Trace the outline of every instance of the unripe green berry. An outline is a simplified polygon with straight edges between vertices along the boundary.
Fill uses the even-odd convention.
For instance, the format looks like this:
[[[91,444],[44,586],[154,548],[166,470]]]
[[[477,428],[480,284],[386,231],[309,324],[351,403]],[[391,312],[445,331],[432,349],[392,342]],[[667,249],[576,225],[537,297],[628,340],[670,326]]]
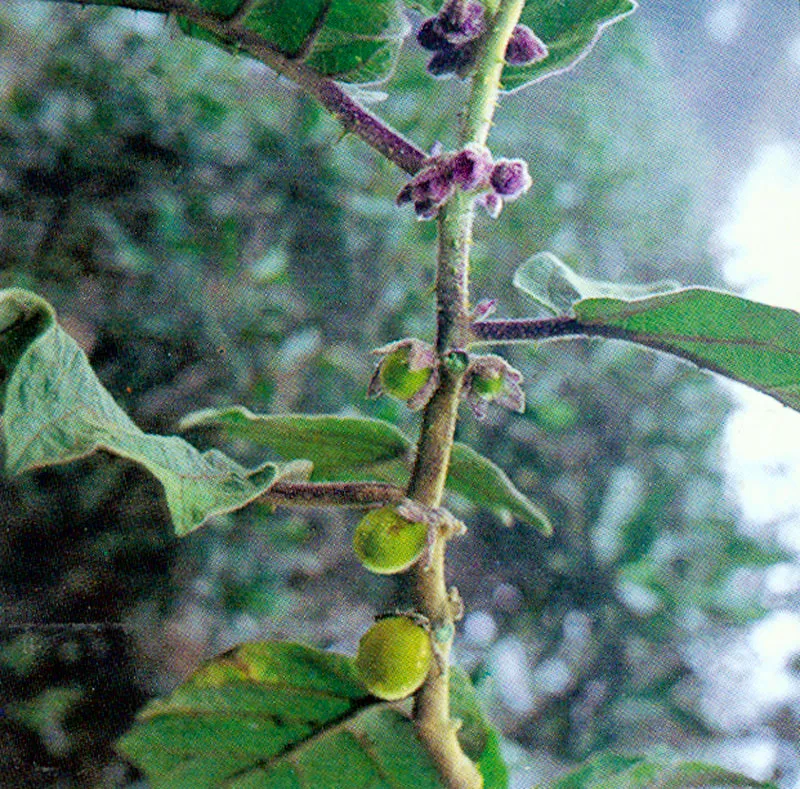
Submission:
[[[396,350],[385,357],[381,364],[380,371],[380,380],[384,392],[400,400],[408,400],[418,393],[428,381],[432,374],[432,368],[425,368],[418,370],[410,370],[408,362],[409,348],[403,347]]]
[[[379,574],[390,574],[402,572],[410,567],[420,556],[426,547],[428,528],[426,524],[411,522],[400,516],[394,508],[387,506],[368,512],[362,519],[356,528],[353,539],[353,546],[356,554],[364,566],[372,572]]]
[[[502,374],[496,374],[498,375],[476,376],[472,379],[471,386],[475,394],[487,399],[491,399],[500,393],[503,387],[504,381]]]
[[[412,694],[421,686],[427,676],[432,660],[432,650],[429,633],[405,616],[393,616],[378,620],[361,638],[355,662],[357,672],[361,680],[370,693],[379,698],[389,701],[399,700]]]

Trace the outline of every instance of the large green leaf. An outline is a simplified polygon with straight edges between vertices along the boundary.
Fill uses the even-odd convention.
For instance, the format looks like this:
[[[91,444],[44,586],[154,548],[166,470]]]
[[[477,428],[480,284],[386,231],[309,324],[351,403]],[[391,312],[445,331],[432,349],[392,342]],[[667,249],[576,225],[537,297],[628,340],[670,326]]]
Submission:
[[[796,410],[800,410],[800,313],[756,302],[731,294],[703,288],[693,288],[631,301],[610,298],[588,299],[575,303],[573,309],[578,322],[594,334],[628,340],[680,356],[698,365],[744,383],[773,397]]]
[[[543,252],[534,256],[516,270],[513,283],[519,289],[535,300],[538,304],[555,315],[572,314],[572,307],[575,302],[586,298],[609,297],[628,300],[675,290],[679,288],[678,282],[665,280],[647,284],[625,284],[596,280],[580,276],[550,252]]]
[[[244,439],[270,448],[283,459],[306,458],[314,464],[313,478],[317,480],[338,480],[368,477],[402,484],[407,481],[413,450],[411,441],[393,425],[374,419],[347,416],[257,415],[241,407],[202,410],[186,417],[181,424],[181,428],[214,428],[229,437]],[[512,516],[535,527],[547,535],[552,528],[543,512],[517,489],[505,473],[489,460],[463,444],[455,443],[446,487],[479,505],[494,511],[506,522]]]
[[[629,757],[607,752],[592,758],[584,765],[550,785],[548,789],[689,789],[693,787],[705,787],[719,789],[742,789],[746,787],[765,789],[777,789],[773,783],[754,780],[743,775],[717,766],[696,762],[666,762],[640,757]]]
[[[132,422],[97,379],[79,345],[58,326],[52,306],[38,296],[20,289],[0,290],[0,377],[7,470],[13,473],[78,459],[101,448],[145,466],[162,484],[176,533],[183,536],[199,526],[211,516],[239,509],[269,489],[282,476],[279,467],[270,463],[248,470],[217,450],[201,453],[180,437],[147,435]],[[308,463],[286,468],[290,475],[308,475]]]
[[[410,29],[396,0],[247,0],[189,0],[191,4],[225,19],[241,12],[241,27],[287,55],[298,55],[318,73],[344,82],[367,83],[385,79],[392,72],[401,44]],[[199,25],[184,21],[181,26],[187,33],[225,45],[226,40],[210,33]]]
[[[242,645],[206,663],[167,698],[151,702],[139,714],[135,726],[118,742],[118,750],[145,773],[153,789],[210,789],[223,786],[229,789],[349,789],[356,787],[379,789],[413,786],[423,789],[441,789],[442,783],[425,749],[419,744],[408,716],[408,703],[392,706],[371,697],[359,682],[351,658],[295,644],[262,642]],[[453,673],[452,713],[465,721],[462,731],[464,749],[484,772],[486,789],[504,789],[508,780],[496,750],[496,737],[479,712],[472,687],[461,671]]]

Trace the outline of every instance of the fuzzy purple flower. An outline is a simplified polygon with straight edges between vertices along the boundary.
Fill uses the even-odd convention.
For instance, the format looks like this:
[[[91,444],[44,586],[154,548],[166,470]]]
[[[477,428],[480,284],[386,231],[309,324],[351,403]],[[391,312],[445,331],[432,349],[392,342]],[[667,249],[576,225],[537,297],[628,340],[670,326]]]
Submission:
[[[532,184],[532,180],[529,174],[527,163],[523,160],[517,159],[513,160],[501,159],[495,163],[490,176],[490,182],[493,190],[507,201],[515,200],[528,190]]]
[[[474,356],[467,370],[462,391],[462,395],[467,402],[476,418],[483,420],[488,412],[488,404],[492,402],[520,413],[525,411],[525,395],[520,385],[523,379],[522,374],[506,362],[502,357],[494,355]]]
[[[449,47],[449,43],[442,33],[439,17],[435,16],[425,20],[420,27],[417,33],[417,41],[420,46],[427,50],[435,52]]]
[[[386,394],[405,401],[409,409],[418,410],[426,404],[436,389],[439,381],[437,356],[432,346],[415,338],[406,338],[376,349],[373,353],[382,357],[368,385],[367,396],[373,398]]]
[[[483,5],[475,0],[465,3],[461,0],[451,0],[443,6],[436,18],[439,26],[439,31],[444,39],[453,46],[461,46],[480,37],[485,32],[484,11]]]
[[[445,203],[453,193],[455,188],[448,158],[439,156],[431,159],[429,164],[408,182],[398,194],[396,200],[398,206],[412,201],[418,219],[431,219],[437,215],[439,207]]]
[[[465,191],[471,191],[478,188],[485,188],[489,186],[489,178],[493,164],[491,154],[487,148],[474,144],[470,144],[454,155],[450,162],[453,181]]]
[[[533,64],[546,58],[549,53],[547,46],[534,33],[527,25],[518,24],[514,28],[505,53],[505,60],[510,65],[520,66]]]

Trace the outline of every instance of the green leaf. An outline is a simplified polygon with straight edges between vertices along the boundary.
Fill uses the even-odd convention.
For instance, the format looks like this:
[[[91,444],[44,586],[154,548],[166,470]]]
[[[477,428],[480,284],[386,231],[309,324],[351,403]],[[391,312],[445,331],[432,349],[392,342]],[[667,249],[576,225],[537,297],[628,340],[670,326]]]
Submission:
[[[318,415],[256,415],[241,407],[204,410],[187,416],[181,423],[181,429],[198,428],[213,428],[230,437],[244,439],[270,448],[284,459],[305,458],[314,463],[313,478],[320,481],[360,478],[372,478],[403,484],[408,480],[413,452],[412,442],[393,425],[379,420],[361,417]],[[478,505],[494,511],[506,522],[512,516],[548,535],[552,528],[544,513],[515,487],[505,473],[489,460],[465,445],[456,442],[453,449],[447,487]]]
[[[548,47],[549,53],[545,59],[527,66],[506,66],[503,71],[502,83],[505,90],[513,91],[569,69],[587,55],[605,28],[635,11],[638,6],[635,0],[560,0],[528,0],[522,13],[520,21],[529,26]]]
[[[306,458],[313,463],[313,478],[317,480],[340,479],[342,472],[349,471],[356,475],[362,471],[368,472],[375,466],[398,461],[410,462],[410,442],[396,427],[386,422],[370,418],[324,415],[257,415],[242,407],[201,410],[185,417],[178,426],[182,430],[197,428],[214,428],[233,438],[240,438],[268,447],[284,458]]]
[[[596,280],[580,276],[564,263],[548,251],[534,256],[516,270],[513,283],[519,289],[535,300],[538,304],[555,315],[571,314],[573,304],[581,299],[600,297],[610,297],[628,300],[675,290],[680,287],[678,283],[668,280],[664,280],[647,284],[625,284]]]
[[[732,294],[701,288],[693,288],[631,301],[607,298],[582,300],[574,305],[575,317],[584,325],[597,328],[599,334],[633,342],[677,355],[706,368],[748,385],[771,396],[795,410],[800,410],[800,313],[751,301]]]
[[[538,529],[544,535],[552,534],[552,525],[545,514],[516,488],[506,474],[495,464],[466,445],[456,442],[453,447],[447,487],[471,500],[497,513],[507,523],[511,516]]]
[[[242,11],[241,28],[257,36],[266,44],[289,56],[297,56],[321,75],[352,83],[370,83],[387,78],[393,70],[400,48],[409,28],[396,0],[254,0],[192,0],[192,4],[219,17],[220,22]],[[188,34],[228,47],[227,39],[216,36],[197,24],[182,20],[180,25]]]
[[[247,470],[217,450],[201,453],[179,437],[149,435],[140,430],[124,413],[96,377],[78,344],[57,325],[53,308],[37,295],[18,289],[0,291],[0,374],[7,471],[14,473],[74,460],[102,449],[141,464],[157,478],[163,486],[176,533],[183,536],[199,526],[209,517],[241,508],[266,491],[283,475],[277,465],[269,463]],[[308,476],[308,463],[289,466],[283,473],[293,476]]]
[[[392,706],[371,697],[359,682],[351,658],[295,644],[262,642],[242,645],[206,663],[167,698],[149,703],[138,715],[136,724],[117,744],[119,751],[145,773],[153,789],[210,789],[223,786],[227,789],[348,789],[361,786],[373,789],[394,789],[399,786],[439,789],[443,786],[426,750],[419,744],[408,716],[410,702]],[[496,762],[495,736],[479,713],[471,685],[461,672],[454,672],[452,714],[465,720],[465,749],[487,772],[486,789],[503,789],[507,785],[502,764]]]
[[[740,789],[747,787],[766,789],[777,789],[773,783],[757,781],[741,774],[719,767],[698,762],[664,763],[641,757],[629,757],[606,752],[592,758],[584,765],[550,785],[549,789],[688,789],[692,787],[715,787],[719,789]]]

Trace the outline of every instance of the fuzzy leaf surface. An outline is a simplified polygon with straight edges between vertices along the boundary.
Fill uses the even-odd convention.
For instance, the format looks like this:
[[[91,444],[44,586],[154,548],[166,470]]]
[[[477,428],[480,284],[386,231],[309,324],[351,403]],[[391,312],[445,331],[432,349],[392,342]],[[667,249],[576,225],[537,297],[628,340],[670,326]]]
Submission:
[[[692,288],[630,301],[610,298],[593,298],[576,302],[573,308],[576,317],[582,324],[599,329],[598,334],[630,341],[680,356],[700,366],[746,384],[773,397],[793,409],[800,410],[800,313],[756,302],[731,294],[703,288]]]
[[[346,416],[268,415],[257,415],[241,407],[204,410],[187,416],[181,423],[181,429],[212,428],[231,438],[244,439],[270,448],[285,460],[301,457],[313,462],[313,479],[321,481],[372,478],[400,484],[407,482],[413,453],[412,442],[393,425],[376,419]],[[464,444],[455,442],[446,487],[478,505],[492,510],[505,520],[512,516],[548,534],[553,530],[544,513],[517,489],[505,473],[491,461]]]
[[[513,284],[545,309],[556,315],[573,314],[573,304],[582,299],[608,297],[628,300],[676,290],[680,287],[678,283],[668,280],[645,284],[624,284],[592,279],[579,275],[549,251],[534,256],[516,270],[514,277]]]
[[[749,787],[760,789],[777,789],[773,783],[757,781],[741,774],[713,765],[696,762],[677,762],[667,763],[646,758],[626,756],[605,752],[594,757],[577,769],[550,785],[547,789],[687,789],[703,787],[718,789],[743,789]]]
[[[271,462],[249,470],[216,450],[201,453],[180,437],[147,434],[137,427],[98,380],[80,346],[58,325],[52,306],[34,294],[18,289],[0,290],[0,386],[7,471],[15,473],[78,459],[101,449],[141,464],[161,482],[176,533],[181,537],[198,527],[209,517],[239,509],[269,489],[281,476],[281,469]],[[288,468],[291,475],[308,473],[307,465]]]
[[[153,789],[178,789],[183,787],[241,789],[343,789],[353,787],[393,789],[400,786],[439,789],[443,786],[407,715],[408,702],[391,706],[369,695],[358,680],[352,659],[297,644],[264,642],[240,645],[203,665],[168,697],[150,702],[138,715],[134,726],[117,744],[119,751],[145,773]],[[472,687],[462,672],[454,672],[452,702],[454,714],[465,720],[463,746],[484,772],[487,789],[504,789],[508,783],[496,747],[497,738],[479,712]]]

